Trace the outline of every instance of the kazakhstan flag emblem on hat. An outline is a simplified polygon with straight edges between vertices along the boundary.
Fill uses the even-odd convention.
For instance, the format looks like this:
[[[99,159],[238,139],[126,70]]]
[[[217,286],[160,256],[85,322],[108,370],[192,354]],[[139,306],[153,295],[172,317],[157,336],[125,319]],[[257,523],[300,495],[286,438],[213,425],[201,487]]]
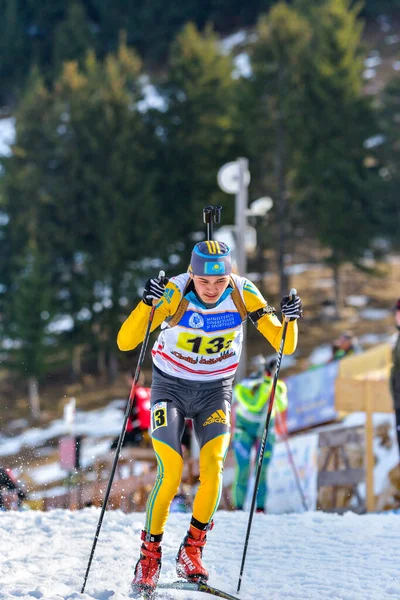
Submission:
[[[204,276],[223,276],[228,275],[232,272],[231,255],[230,248],[223,242],[219,242],[215,240],[209,240],[197,243],[192,251],[190,267],[189,268],[193,275]]]
[[[215,262],[207,261],[204,266],[205,275],[215,275],[224,274],[225,272],[225,263],[221,261]]]

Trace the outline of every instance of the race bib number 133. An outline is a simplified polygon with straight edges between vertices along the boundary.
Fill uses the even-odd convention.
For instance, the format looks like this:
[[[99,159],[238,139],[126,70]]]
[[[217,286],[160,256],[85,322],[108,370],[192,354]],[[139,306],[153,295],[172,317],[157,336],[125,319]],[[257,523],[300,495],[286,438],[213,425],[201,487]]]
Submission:
[[[179,335],[177,343],[177,348],[198,354],[216,354],[228,350],[234,340],[235,332],[233,332],[213,338],[197,336],[193,333],[186,333],[186,332]]]

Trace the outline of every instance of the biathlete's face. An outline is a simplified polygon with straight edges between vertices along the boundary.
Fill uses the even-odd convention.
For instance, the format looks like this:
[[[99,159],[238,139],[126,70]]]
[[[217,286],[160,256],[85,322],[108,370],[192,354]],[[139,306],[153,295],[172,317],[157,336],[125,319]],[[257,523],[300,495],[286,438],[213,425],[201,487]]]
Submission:
[[[204,303],[209,304],[216,303],[220,298],[228,286],[230,279],[230,275],[222,276],[205,276],[191,275],[197,294]]]

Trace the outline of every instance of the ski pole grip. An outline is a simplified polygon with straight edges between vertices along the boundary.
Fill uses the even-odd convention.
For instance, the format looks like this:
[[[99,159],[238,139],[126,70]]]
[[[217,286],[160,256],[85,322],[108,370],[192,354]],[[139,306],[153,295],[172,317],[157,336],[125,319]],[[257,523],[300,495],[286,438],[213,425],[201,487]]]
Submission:
[[[289,294],[289,301],[291,301],[297,294],[297,290],[295,288],[291,288]],[[287,323],[290,321],[290,317],[285,317],[286,324]]]
[[[160,270],[158,276],[159,279],[163,279],[165,277],[165,273],[164,270]],[[155,307],[158,303],[161,300],[159,299],[155,299],[152,301],[152,305],[155,309]]]

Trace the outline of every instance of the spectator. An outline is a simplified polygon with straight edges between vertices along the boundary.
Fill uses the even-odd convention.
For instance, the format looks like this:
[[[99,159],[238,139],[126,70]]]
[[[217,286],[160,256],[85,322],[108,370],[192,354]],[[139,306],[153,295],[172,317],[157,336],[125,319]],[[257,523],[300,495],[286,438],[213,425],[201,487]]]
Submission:
[[[135,393],[130,414],[128,418],[125,436],[123,446],[142,446],[150,443],[149,428],[150,430],[150,399],[151,389],[145,386],[145,381],[143,373],[141,373],[135,389]],[[117,447],[119,437],[112,442],[111,448],[113,449]],[[130,376],[130,386],[134,380]],[[124,411],[126,405],[124,405]]]
[[[251,379],[258,378],[258,379],[263,377],[264,369],[266,361],[266,357],[261,354],[257,354],[259,355],[254,356],[251,361],[251,371],[249,377]]]
[[[329,362],[341,359],[350,355],[360,352],[360,348],[356,339],[351,333],[345,332],[338,337],[332,344],[332,356]]]
[[[393,350],[392,359],[392,366],[390,376],[390,386],[393,399],[393,403],[396,420],[397,437],[399,450],[400,453],[400,333],[399,333]],[[400,332],[400,297],[395,304],[395,323],[396,327]]]
[[[265,362],[262,379],[248,379],[244,382],[237,384],[234,388],[234,399],[235,427],[233,441],[233,448],[235,463],[235,475],[232,487],[232,506],[238,510],[243,510],[247,492],[250,472],[251,454],[254,447],[258,458],[261,439],[268,409],[269,398],[273,380],[273,372],[276,366],[276,358]],[[265,512],[265,508],[267,493],[267,469],[272,456],[275,441],[274,420],[275,411],[284,412],[287,407],[287,391],[286,384],[278,379],[272,419],[270,421],[256,500],[256,512]]]
[[[9,509],[9,508],[4,500],[3,494],[1,493],[2,489],[10,490],[14,490],[17,495],[17,504],[18,508],[21,508],[23,502],[26,498],[26,494],[14,475],[11,470],[0,467],[0,510],[5,511]]]

